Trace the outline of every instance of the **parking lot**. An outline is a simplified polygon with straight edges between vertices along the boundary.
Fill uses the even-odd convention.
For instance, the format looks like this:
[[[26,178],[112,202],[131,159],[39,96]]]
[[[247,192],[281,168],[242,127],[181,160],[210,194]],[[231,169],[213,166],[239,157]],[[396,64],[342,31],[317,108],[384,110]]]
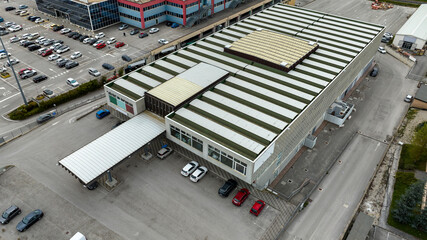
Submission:
[[[22,213],[14,218],[7,225],[1,225],[1,230],[0,239],[8,240],[13,239],[58,239],[69,239],[78,231],[82,232],[88,239],[109,240],[117,240],[122,238],[76,207],[33,179],[19,168],[14,167],[0,175],[0,196],[0,214],[13,204],[17,206],[21,209]],[[18,232],[15,227],[25,216],[35,209],[41,209],[45,216],[24,232]]]
[[[148,163],[136,154],[113,169],[119,183],[113,191],[109,192],[101,186],[91,192],[85,188],[69,173],[57,165],[57,161],[110,130],[117,121],[111,114],[98,121],[94,112],[75,122],[75,118],[88,110],[76,109],[75,111],[64,114],[50,121],[26,135],[2,147],[1,166],[13,163],[43,185],[47,187],[66,200],[125,239],[259,239],[280,212],[272,207],[269,200],[262,198],[267,204],[258,217],[249,213],[250,208],[258,197],[253,192],[241,207],[234,206],[231,202],[239,187],[234,190],[226,199],[218,196],[218,190],[225,181],[210,171],[197,184],[184,177],[179,172],[190,159],[183,157],[175,152],[163,160],[153,157]],[[17,198],[15,194],[1,206],[13,203]],[[30,207],[45,207],[49,204],[39,205],[34,204]],[[22,151],[15,150],[23,145],[27,147]],[[76,225],[80,226],[86,222],[77,220]],[[36,230],[42,223],[33,226]],[[40,223],[48,219],[47,215]],[[40,238],[37,231],[34,236]],[[32,233],[33,228],[25,233]],[[58,223],[62,229],[67,228]],[[47,202],[51,196],[46,196]]]

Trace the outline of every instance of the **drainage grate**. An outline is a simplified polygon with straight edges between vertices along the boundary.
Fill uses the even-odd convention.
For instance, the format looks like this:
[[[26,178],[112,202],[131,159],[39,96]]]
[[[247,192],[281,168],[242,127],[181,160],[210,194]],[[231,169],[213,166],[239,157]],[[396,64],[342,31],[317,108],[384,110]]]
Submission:
[[[304,172],[308,172],[308,169],[304,169]]]
[[[290,179],[287,181],[290,183],[294,182]]]

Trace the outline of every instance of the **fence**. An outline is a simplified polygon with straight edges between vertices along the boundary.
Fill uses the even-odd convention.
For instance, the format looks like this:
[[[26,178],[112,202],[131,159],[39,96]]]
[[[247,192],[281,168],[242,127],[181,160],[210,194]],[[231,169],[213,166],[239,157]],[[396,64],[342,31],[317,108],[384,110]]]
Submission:
[[[0,134],[0,147],[10,141],[31,131],[41,125],[35,121],[27,124],[23,126],[2,134]],[[103,92],[101,93],[96,95],[90,98],[67,107],[63,108],[58,108],[51,112],[56,112],[56,115],[60,115],[75,109],[82,106],[90,103],[94,101],[105,97],[105,93]]]

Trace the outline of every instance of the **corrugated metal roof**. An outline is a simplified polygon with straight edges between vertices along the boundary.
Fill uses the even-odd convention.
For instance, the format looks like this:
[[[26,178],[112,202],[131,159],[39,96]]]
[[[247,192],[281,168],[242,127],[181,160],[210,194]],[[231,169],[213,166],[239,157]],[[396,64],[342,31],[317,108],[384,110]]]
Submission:
[[[116,84],[136,94],[140,96],[144,96],[144,95],[147,90],[134,84],[130,82],[125,80],[126,79],[118,79],[118,80],[114,82]]]
[[[209,64],[204,63],[202,62],[182,73],[176,76],[183,79],[184,79],[200,86],[204,88],[210,85],[221,78],[225,77],[229,73],[227,71],[218,68]]]
[[[195,94],[203,89],[202,87],[194,83],[179,77],[175,77],[159,86],[148,91],[149,94],[154,96],[174,106],[177,106]]]
[[[427,4],[421,4],[420,6],[414,13],[399,30],[396,34],[397,35],[406,35],[413,36],[422,40],[427,41]]]
[[[178,73],[182,73],[183,72],[187,70],[183,68],[173,64],[167,62],[163,60],[158,60],[160,61],[156,61],[156,64],[171,70]]]
[[[168,58],[184,65],[189,66],[187,67],[192,67],[198,64],[194,62],[184,58],[180,57],[176,55],[172,54],[173,55],[169,55]]]
[[[146,84],[152,87],[155,87],[161,84],[161,82],[155,80],[139,73],[137,72],[133,72],[129,74],[129,77],[131,77],[136,80]]]
[[[117,127],[83,147],[58,162],[64,167],[86,184],[92,181],[127,157],[165,131],[165,126],[164,119],[156,116],[149,112],[145,112],[136,116]]]
[[[174,76],[168,73],[151,66],[145,66],[147,67],[143,67],[143,70],[155,75],[165,80],[168,80],[174,77]]]

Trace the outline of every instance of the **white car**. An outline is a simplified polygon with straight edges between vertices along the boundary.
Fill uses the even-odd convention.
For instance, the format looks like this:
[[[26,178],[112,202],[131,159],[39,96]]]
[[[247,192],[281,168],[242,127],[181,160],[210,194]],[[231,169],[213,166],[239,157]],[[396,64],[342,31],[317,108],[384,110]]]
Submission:
[[[101,32],[95,35],[96,40],[97,39],[99,39],[105,37],[105,34],[102,32]]]
[[[404,100],[404,101],[409,103],[412,102],[413,98],[413,96],[409,95],[407,95]]]
[[[58,53],[63,53],[68,51],[71,49],[67,46],[63,46],[57,50],[55,51]]]
[[[71,29],[69,28],[65,28],[61,30],[60,29],[60,33],[65,34],[71,32]]]
[[[103,43],[105,42],[103,40],[99,40],[97,41],[91,46],[96,47],[98,44]]]
[[[158,151],[157,156],[159,158],[162,160],[172,153],[173,150],[169,147],[164,147],[166,148],[162,148]]]
[[[151,28],[149,31],[150,34],[153,34],[159,32],[159,28]]]
[[[31,33],[33,34],[29,34],[31,35],[27,37],[27,39],[32,40],[38,38],[40,36],[39,33]]]
[[[16,23],[14,22],[5,22],[4,26],[6,27],[10,27],[14,25],[16,25]]]
[[[21,75],[20,73],[20,78],[23,79],[25,79],[36,75],[37,73],[37,71],[33,70],[25,70]]]
[[[68,78],[66,82],[67,84],[73,87],[75,87],[79,86],[79,84],[76,80],[72,78]]]
[[[380,46],[378,49],[379,52],[383,54],[387,53],[386,52],[385,48]]]
[[[195,161],[192,161],[185,166],[184,167],[181,171],[181,174],[186,177],[193,173],[197,168],[199,165],[199,163]]]
[[[21,38],[24,39],[26,39],[30,36],[32,35],[30,33],[26,33],[24,34],[23,34]]]
[[[0,54],[0,59],[6,58],[8,54],[9,57],[10,56],[12,55],[9,53],[6,55],[7,54],[3,52],[1,53]]]
[[[35,40],[36,43],[39,43],[47,39],[43,36],[40,37]]]
[[[56,43],[52,45],[49,49],[53,49],[57,47],[63,45],[60,43]]]
[[[52,61],[60,58],[60,55],[58,54],[53,54],[49,56],[48,59],[50,61]]]
[[[159,39],[158,42],[159,43],[163,45],[165,45],[169,43],[166,39]]]
[[[112,38],[110,38],[107,42],[108,45],[112,44],[116,42],[116,40],[113,36]]]
[[[97,77],[101,75],[101,74],[98,70],[93,68],[89,68],[88,71],[90,75]]]
[[[42,47],[44,48],[40,48],[37,53],[39,54],[37,55],[40,55],[47,50],[49,49]]]
[[[208,169],[206,167],[202,166],[200,167],[198,167],[197,170],[192,173],[190,177],[190,180],[194,182],[198,182],[208,171]]]
[[[7,29],[11,32],[15,32],[23,29],[22,28],[22,27],[18,25],[14,25],[10,27]]]
[[[11,44],[12,43],[17,42],[21,40],[19,37],[13,37],[11,38],[10,39]]]
[[[96,38],[91,38],[87,37],[89,38],[85,38],[83,41],[84,44],[87,44],[92,40]]]
[[[44,21],[44,19],[40,18],[39,18],[35,20],[35,23],[43,23]]]
[[[76,59],[82,56],[81,52],[77,51],[78,52],[74,52],[71,56],[71,59]]]

